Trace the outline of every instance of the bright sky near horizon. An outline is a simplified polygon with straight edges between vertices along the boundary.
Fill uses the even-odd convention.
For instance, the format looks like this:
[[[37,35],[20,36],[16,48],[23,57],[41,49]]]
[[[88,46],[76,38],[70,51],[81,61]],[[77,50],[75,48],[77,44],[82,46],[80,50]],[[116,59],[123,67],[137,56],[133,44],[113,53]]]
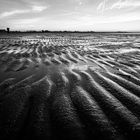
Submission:
[[[0,29],[3,28],[9,27],[13,30],[65,30],[94,31],[140,31],[140,0],[0,0]]]

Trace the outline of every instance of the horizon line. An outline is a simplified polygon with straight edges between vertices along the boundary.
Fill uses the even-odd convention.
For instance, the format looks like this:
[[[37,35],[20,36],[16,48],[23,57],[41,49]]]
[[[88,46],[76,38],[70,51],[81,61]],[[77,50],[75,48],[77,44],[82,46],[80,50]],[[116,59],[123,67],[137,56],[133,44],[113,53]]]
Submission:
[[[120,30],[117,31],[115,30],[110,31],[112,30],[88,30],[84,31],[76,30],[49,30],[43,29],[41,30],[10,30],[10,32],[22,32],[20,33],[25,32],[43,32],[41,33],[45,32],[43,33],[48,32],[140,32],[140,29],[139,31],[133,30],[126,30],[128,31]],[[1,32],[2,30],[6,32],[8,31],[6,30],[8,27],[5,29],[0,29]]]

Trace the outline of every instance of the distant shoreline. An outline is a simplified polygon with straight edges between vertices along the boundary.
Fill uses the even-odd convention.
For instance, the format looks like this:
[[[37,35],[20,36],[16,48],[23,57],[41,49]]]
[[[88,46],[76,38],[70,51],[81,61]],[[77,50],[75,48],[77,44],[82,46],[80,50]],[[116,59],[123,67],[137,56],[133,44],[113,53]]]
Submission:
[[[10,33],[140,33],[140,31],[10,31]],[[0,34],[8,34],[6,31],[4,32],[0,32]]]

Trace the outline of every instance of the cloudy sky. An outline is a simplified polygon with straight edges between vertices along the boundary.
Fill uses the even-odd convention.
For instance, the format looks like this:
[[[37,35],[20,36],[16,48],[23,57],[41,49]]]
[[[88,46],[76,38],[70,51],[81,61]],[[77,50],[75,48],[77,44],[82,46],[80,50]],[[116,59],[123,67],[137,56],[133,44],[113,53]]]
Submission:
[[[4,28],[9,27],[13,30],[40,30],[44,29],[49,30],[77,30],[84,31],[88,30],[101,31],[140,31],[140,0],[0,0],[0,28]]]

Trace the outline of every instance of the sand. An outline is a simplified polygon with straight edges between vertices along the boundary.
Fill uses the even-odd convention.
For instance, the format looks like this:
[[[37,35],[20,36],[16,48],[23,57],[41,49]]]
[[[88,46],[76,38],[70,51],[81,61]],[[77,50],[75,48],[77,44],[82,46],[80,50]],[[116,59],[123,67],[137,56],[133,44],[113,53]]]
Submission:
[[[61,139],[74,140],[93,139],[112,140],[137,139],[140,134],[140,34],[122,33],[106,34],[108,33],[78,34],[63,33],[57,34],[52,33],[44,34],[11,34],[9,35],[1,35],[0,38],[0,139],[23,139],[23,140],[32,138],[37,139],[49,139],[56,140]]]

